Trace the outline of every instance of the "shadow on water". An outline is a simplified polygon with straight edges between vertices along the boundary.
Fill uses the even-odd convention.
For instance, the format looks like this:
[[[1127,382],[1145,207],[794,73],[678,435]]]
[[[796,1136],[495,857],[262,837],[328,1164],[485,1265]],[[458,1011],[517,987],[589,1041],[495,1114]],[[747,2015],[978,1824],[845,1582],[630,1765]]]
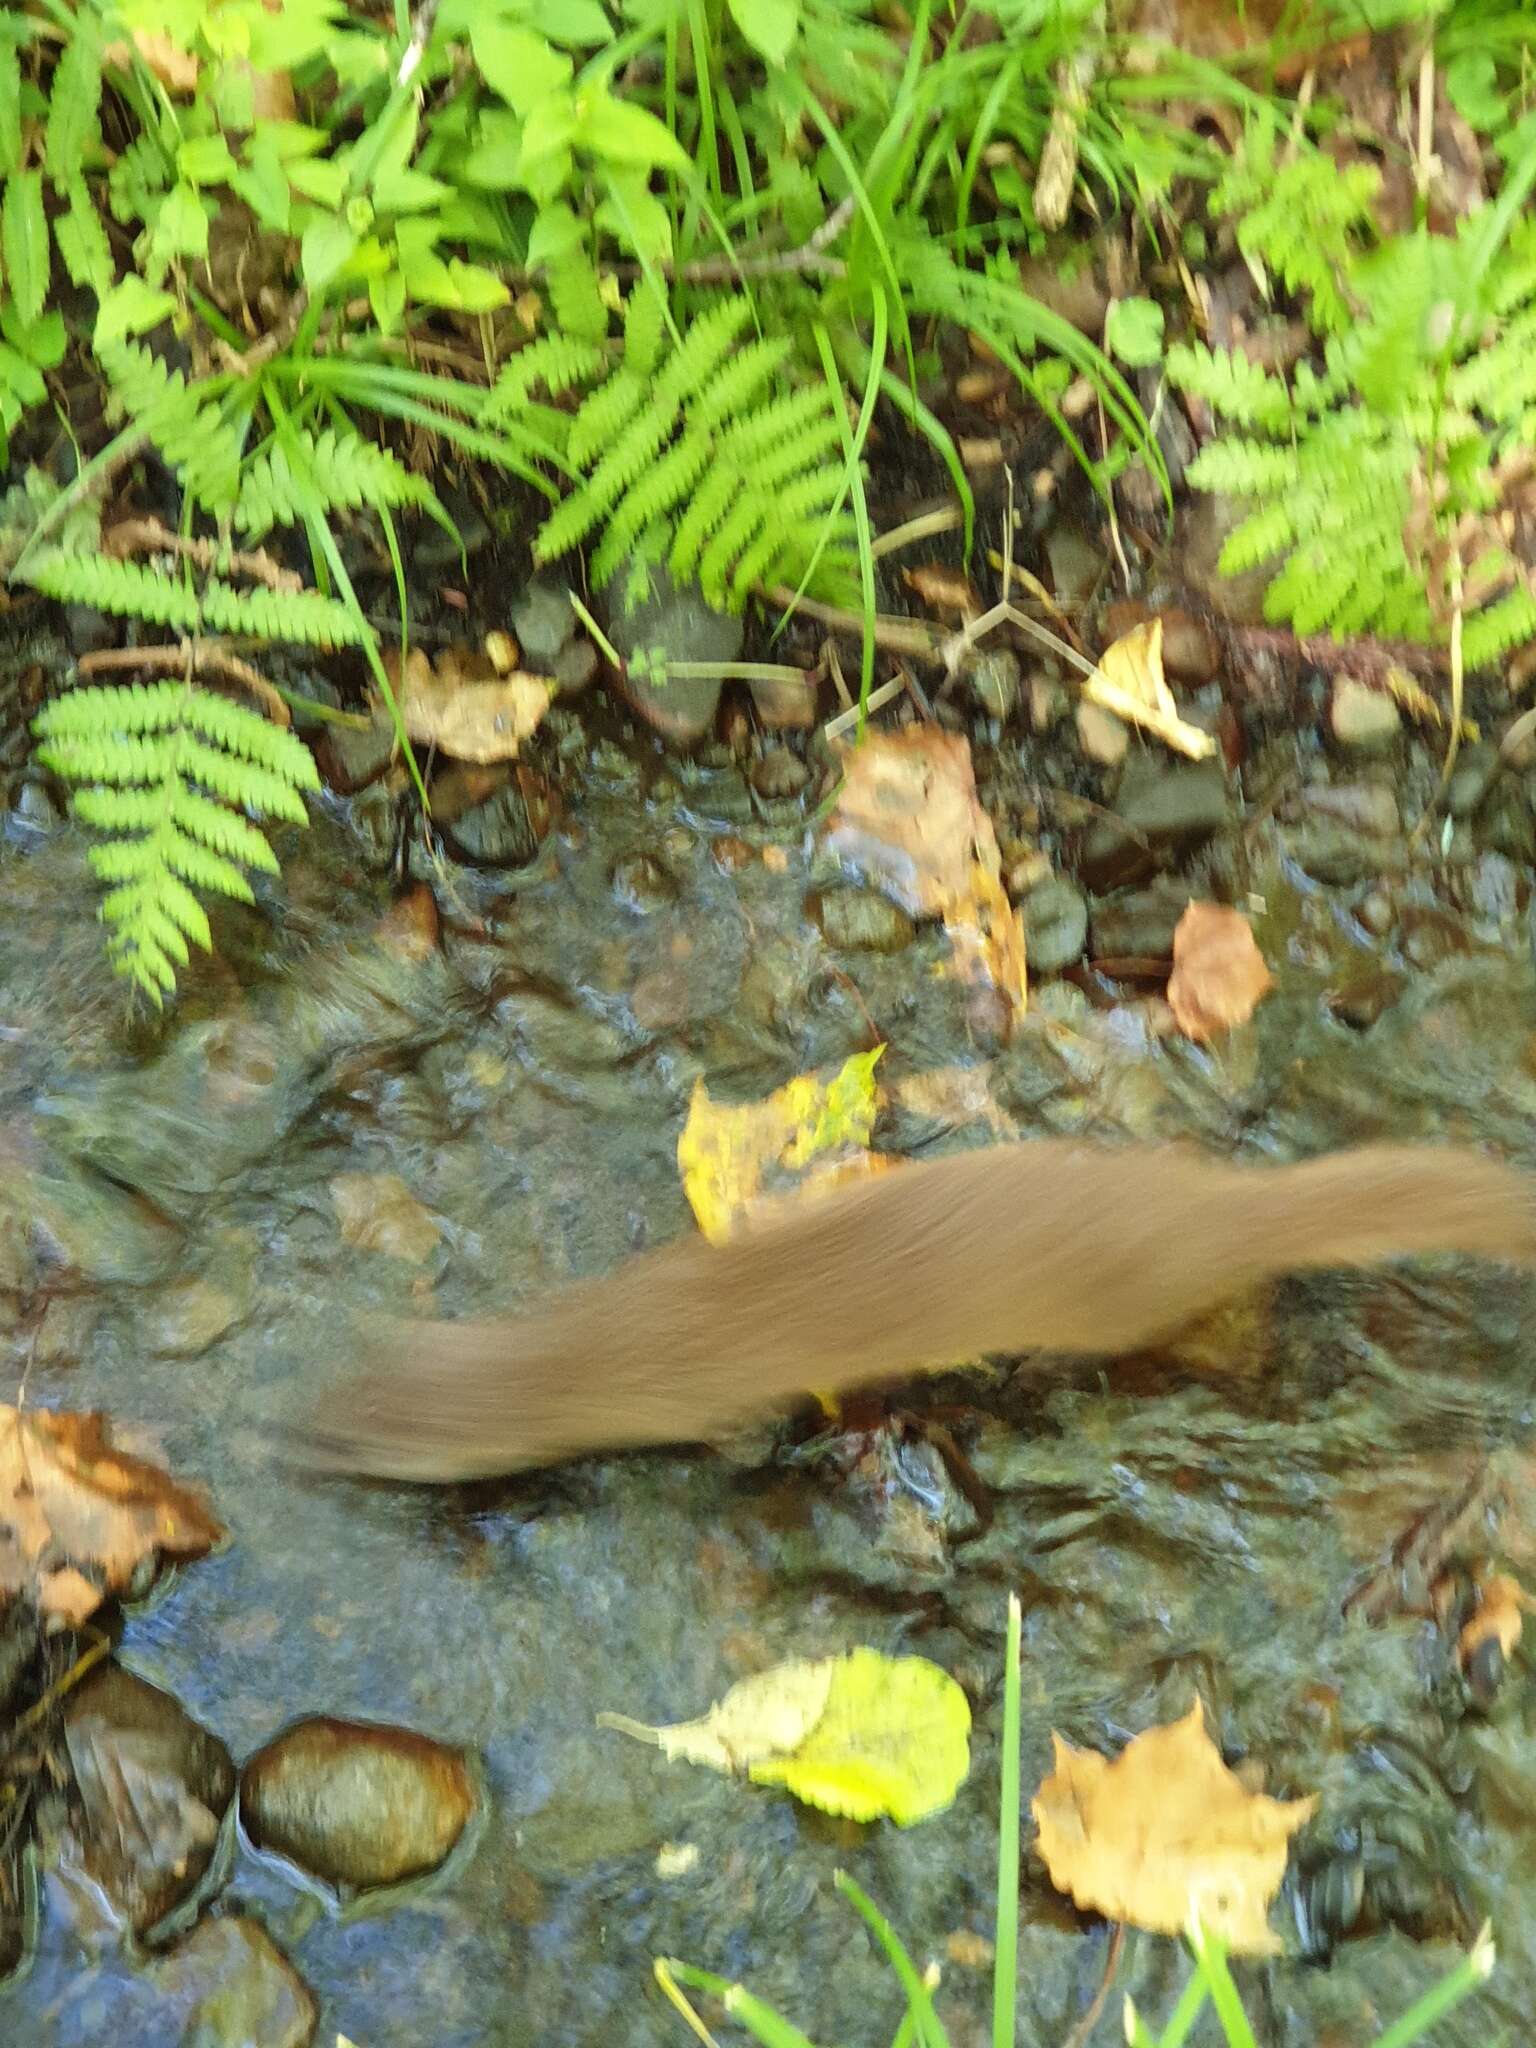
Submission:
[[[234,1540],[126,1621],[120,1654],[244,1756],[300,1714],[404,1722],[482,1758],[490,1811],[474,1852],[382,1913],[337,1914],[281,1864],[241,1845],[223,1899],[262,1918],[322,2002],[321,2033],[372,2048],[665,2044],[682,2036],[650,1987],[650,1957],[675,1952],[750,1981],[824,2040],[888,2040],[897,2018],[890,1981],[829,1882],[845,1863],[945,1977],[939,2001],[958,2046],[987,2038],[988,1974],[962,1935],[989,1934],[1003,1596],[1025,1593],[1025,1786],[1050,1766],[1049,1729],[1106,1748],[1204,1694],[1230,1755],[1262,1762],[1274,1792],[1322,1791],[1287,1931],[1354,1925],[1328,1970],[1294,1958],[1243,1974],[1265,2042],[1359,2041],[1435,1977],[1484,1912],[1494,1916],[1502,1970],[1435,2038],[1448,2044],[1519,2038],[1536,1997],[1536,1919],[1529,1914],[1536,1737],[1529,1686],[1517,1668],[1485,1714],[1470,1706],[1436,1624],[1416,1614],[1345,1618],[1344,1601],[1423,1511],[1465,1489],[1492,1456],[1514,1490],[1497,1542],[1515,1570],[1536,1564],[1529,1303],[1511,1278],[1436,1268],[1288,1285],[1242,1355],[1213,1373],[1147,1366],[937,1389],[975,1410],[964,1435],[996,1501],[992,1527],[958,1549],[935,1530],[933,1471],[885,1466],[885,1491],[811,1459],[772,1466],[685,1449],[446,1494],[310,1480],[273,1462],[262,1418],[343,1361],[359,1313],[498,1306],[688,1227],[672,1149],[693,1082],[753,1094],[865,1044],[865,1006],[891,1040],[883,1077],[977,1063],[932,939],[858,963],[858,992],[804,916],[808,864],[727,872],[712,855],[708,777],[658,819],[597,789],[540,881],[448,909],[440,950],[415,945],[338,820],[318,820],[260,911],[235,917],[172,1024],[129,1034],[97,956],[79,847],[67,832],[4,857],[0,976],[0,1141],[6,1161],[5,1288],[47,1312],[15,1336],[10,1376],[34,1334],[33,1399],[112,1411],[122,1439],[207,1485]],[[1021,1130],[1190,1135],[1258,1155],[1319,1149],[1376,1135],[1488,1140],[1531,1164],[1536,1077],[1529,959],[1472,921],[1367,1032],[1341,1025],[1323,998],[1365,956],[1360,934],[1275,869],[1266,942],[1293,963],[1244,1046],[1223,1056],[1147,1039],[1128,1012],[1035,1017],[988,1074],[992,1110]],[[862,1643],[923,1652],[956,1673],[978,1707],[975,1770],[953,1810],[910,1833],[840,1824],[597,1731],[599,1709],[684,1719],[751,1669]],[[82,1890],[45,1875],[43,1929],[30,1971],[0,1997],[0,2035],[33,2048],[165,2048],[163,2006]],[[1026,1859],[1020,2037],[1034,2048],[1062,2041],[1100,1983],[1105,1932],[1073,1915]],[[429,1249],[407,1260],[342,1242],[334,1183],[338,1174],[398,1175],[438,1227]],[[1117,1983],[1163,2012],[1182,1970],[1170,1944],[1132,1938]],[[942,1141],[954,1117],[906,1107],[888,1142]],[[692,1868],[661,1875],[663,1844],[696,1844]],[[1091,2039],[1121,2038],[1115,1997]]]

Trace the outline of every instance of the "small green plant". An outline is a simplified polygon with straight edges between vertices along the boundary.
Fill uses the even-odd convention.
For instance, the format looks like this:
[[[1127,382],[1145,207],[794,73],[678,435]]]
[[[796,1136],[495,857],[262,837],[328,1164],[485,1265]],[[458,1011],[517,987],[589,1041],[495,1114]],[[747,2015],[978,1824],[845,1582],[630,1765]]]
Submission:
[[[1281,558],[1265,599],[1266,615],[1304,633],[1371,634],[1445,646],[1457,632],[1464,668],[1477,669],[1536,636],[1536,584],[1506,541],[1506,496],[1523,482],[1536,429],[1536,220],[1520,219],[1500,242],[1501,210],[1489,208],[1465,221],[1455,239],[1417,231],[1345,266],[1339,276],[1355,318],[1341,329],[1332,284],[1310,303],[1326,337],[1320,369],[1305,361],[1286,379],[1235,353],[1181,345],[1168,354],[1169,376],[1209,404],[1228,430],[1202,450],[1187,474],[1197,487],[1252,500],[1254,509],[1225,542],[1220,567],[1232,574]]]
[[[992,2048],[1014,2048],[1016,2038],[1020,1775],[1020,1603],[1015,1595],[1009,1603],[1004,1675],[1004,1704],[998,1834]],[[1209,2004],[1215,2013],[1227,2048],[1258,2048],[1229,1969],[1225,1947],[1192,1922],[1187,1938],[1193,1966],[1191,1978],[1163,2031],[1153,2034],[1128,1997],[1124,2005],[1125,2036],[1131,2048],[1184,2048]],[[762,2048],[817,2048],[813,2040],[745,1987],[676,1959],[658,1958],[653,1970],[658,1983],[701,2042],[714,2039],[682,1992],[685,1986],[715,1998]],[[834,1880],[884,1953],[906,2003],[891,2048],[949,2048],[949,2038],[930,1996],[937,1977],[922,1972],[877,1907],[845,1873]],[[1491,1975],[1496,1955],[1486,1926],[1465,1958],[1372,2043],[1372,2048],[1410,2048]]]
[[[189,941],[210,949],[211,930],[199,894],[253,901],[246,868],[275,873],[278,862],[256,820],[265,817],[305,824],[304,790],[319,787],[313,759],[302,743],[255,712],[187,682],[169,679],[150,685],[78,689],[54,699],[36,719],[42,762],[74,786],[76,814],[109,837],[88,856],[96,876],[112,886],[101,907],[114,967],[160,1007],[189,959]]]

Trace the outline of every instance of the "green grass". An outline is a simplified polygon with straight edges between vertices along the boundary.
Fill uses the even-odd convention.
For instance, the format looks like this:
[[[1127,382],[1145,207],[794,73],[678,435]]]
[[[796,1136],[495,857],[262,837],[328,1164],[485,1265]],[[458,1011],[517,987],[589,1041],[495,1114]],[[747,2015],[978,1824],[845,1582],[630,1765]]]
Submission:
[[[1020,1777],[1020,1607],[1016,1595],[1009,1600],[1005,1664],[1004,1719],[999,1810],[992,2048],[1016,2048]],[[1259,2048],[1228,1966],[1226,1947],[1193,1923],[1186,1938],[1194,1968],[1176,2007],[1160,2032],[1153,2032],[1128,1996],[1124,2001],[1124,2037],[1130,2048],[1185,2048],[1210,2006],[1227,2048]],[[712,1996],[761,2048],[818,2048],[818,2043],[744,1986],[677,1959],[658,1958],[653,1966],[657,1982],[699,2041],[713,2048],[716,2039],[685,1995],[685,1988]],[[890,2048],[952,2048],[931,1999],[937,1973],[923,1973],[877,1907],[845,1873],[834,1880],[888,1960],[906,2005]],[[1496,1955],[1487,1925],[1462,1961],[1375,2040],[1370,2048],[1410,2048],[1491,1975]]]

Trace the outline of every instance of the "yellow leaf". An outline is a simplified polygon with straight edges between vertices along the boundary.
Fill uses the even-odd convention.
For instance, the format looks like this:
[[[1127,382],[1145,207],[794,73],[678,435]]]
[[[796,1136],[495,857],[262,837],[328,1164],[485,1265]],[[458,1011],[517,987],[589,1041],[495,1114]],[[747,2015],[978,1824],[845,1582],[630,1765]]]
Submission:
[[[895,1658],[861,1647],[839,1658],[789,1662],[742,1681],[698,1720],[655,1728],[615,1714],[598,1715],[598,1724],[655,1744],[667,1755],[724,1771],[744,1771],[757,1783],[782,1785],[798,1798],[827,1812],[866,1821],[887,1815],[906,1826],[948,1806],[969,1768],[970,1710],[963,1691],[949,1675],[923,1658]]]
[[[1215,738],[1182,720],[1164,674],[1162,652],[1164,622],[1160,615],[1137,626],[1107,647],[1083,691],[1084,699],[1145,730],[1175,750],[1193,759],[1203,759],[1216,751]]]
[[[1248,1791],[1224,1763],[1205,1729],[1203,1709],[1198,1700],[1186,1718],[1135,1737],[1115,1761],[1071,1746],[1053,1734],[1057,1765],[1032,1802],[1040,1849],[1053,1883],[1083,1907],[1155,1932],[1181,1934],[1193,1917],[1238,1953],[1271,1954],[1281,1946],[1267,1925],[1267,1910],[1284,1876],[1290,1838],[1316,1810],[1316,1797],[1286,1802]]]
[[[704,1715],[690,1722],[652,1727],[617,1714],[598,1714],[598,1725],[653,1743],[671,1760],[681,1759],[726,1772],[742,1771],[759,1760],[794,1748],[817,1723],[827,1703],[835,1660],[789,1661],[739,1682]]]
[[[682,1183],[701,1230],[711,1242],[722,1242],[774,1192],[825,1187],[843,1178],[884,1169],[888,1162],[867,1152],[878,1100],[873,1074],[884,1047],[850,1058],[829,1083],[802,1075],[760,1102],[737,1105],[714,1104],[702,1081],[697,1082],[677,1151]]]
[[[756,1783],[781,1783],[801,1801],[831,1813],[863,1822],[887,1815],[905,1827],[949,1806],[969,1769],[970,1708],[963,1691],[949,1674],[921,1657],[890,1658],[863,1647],[837,1661],[823,1714],[794,1752],[752,1764],[749,1774]]]

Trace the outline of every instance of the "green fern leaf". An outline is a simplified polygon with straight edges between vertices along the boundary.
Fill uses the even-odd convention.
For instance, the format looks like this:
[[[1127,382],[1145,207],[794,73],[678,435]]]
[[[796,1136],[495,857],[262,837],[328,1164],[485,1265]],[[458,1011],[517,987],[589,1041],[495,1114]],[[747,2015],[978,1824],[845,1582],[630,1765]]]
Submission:
[[[1166,371],[1171,380],[1210,405],[1215,412],[1237,425],[1282,432],[1290,422],[1291,404],[1286,385],[1239,350],[1213,351],[1203,345],[1176,345],[1167,352]]]
[[[690,427],[694,431],[707,430],[739,417],[761,397],[765,396],[791,352],[789,341],[782,338],[757,340],[739,349],[726,363],[716,370],[689,406]]]
[[[633,372],[626,363],[585,400],[572,421],[566,443],[566,456],[577,469],[585,468],[600,449],[612,443],[639,413],[651,394],[647,379]]]
[[[650,285],[649,280],[642,280],[631,294],[625,307],[624,359],[628,368],[642,379],[651,378],[660,357],[665,324],[666,305],[660,291]]]
[[[110,837],[90,850],[93,870],[110,888],[101,905],[113,966],[160,1005],[172,991],[191,944],[210,949],[213,935],[200,895],[253,901],[247,869],[276,872],[276,856],[249,814],[306,822],[302,790],[319,786],[314,762],[298,739],[243,706],[175,679],[153,685],[78,689],[53,700],[36,719],[40,758],[74,786],[77,816]]]
[[[101,59],[93,24],[84,9],[73,17],[73,32],[52,76],[44,144],[44,164],[57,190],[63,195],[71,181],[78,180],[81,164],[97,131],[97,115],[101,93]]]
[[[745,298],[726,298],[695,320],[687,331],[681,347],[675,351],[657,379],[656,396],[662,403],[679,404],[693,396],[711,376],[751,318],[751,305]]]

